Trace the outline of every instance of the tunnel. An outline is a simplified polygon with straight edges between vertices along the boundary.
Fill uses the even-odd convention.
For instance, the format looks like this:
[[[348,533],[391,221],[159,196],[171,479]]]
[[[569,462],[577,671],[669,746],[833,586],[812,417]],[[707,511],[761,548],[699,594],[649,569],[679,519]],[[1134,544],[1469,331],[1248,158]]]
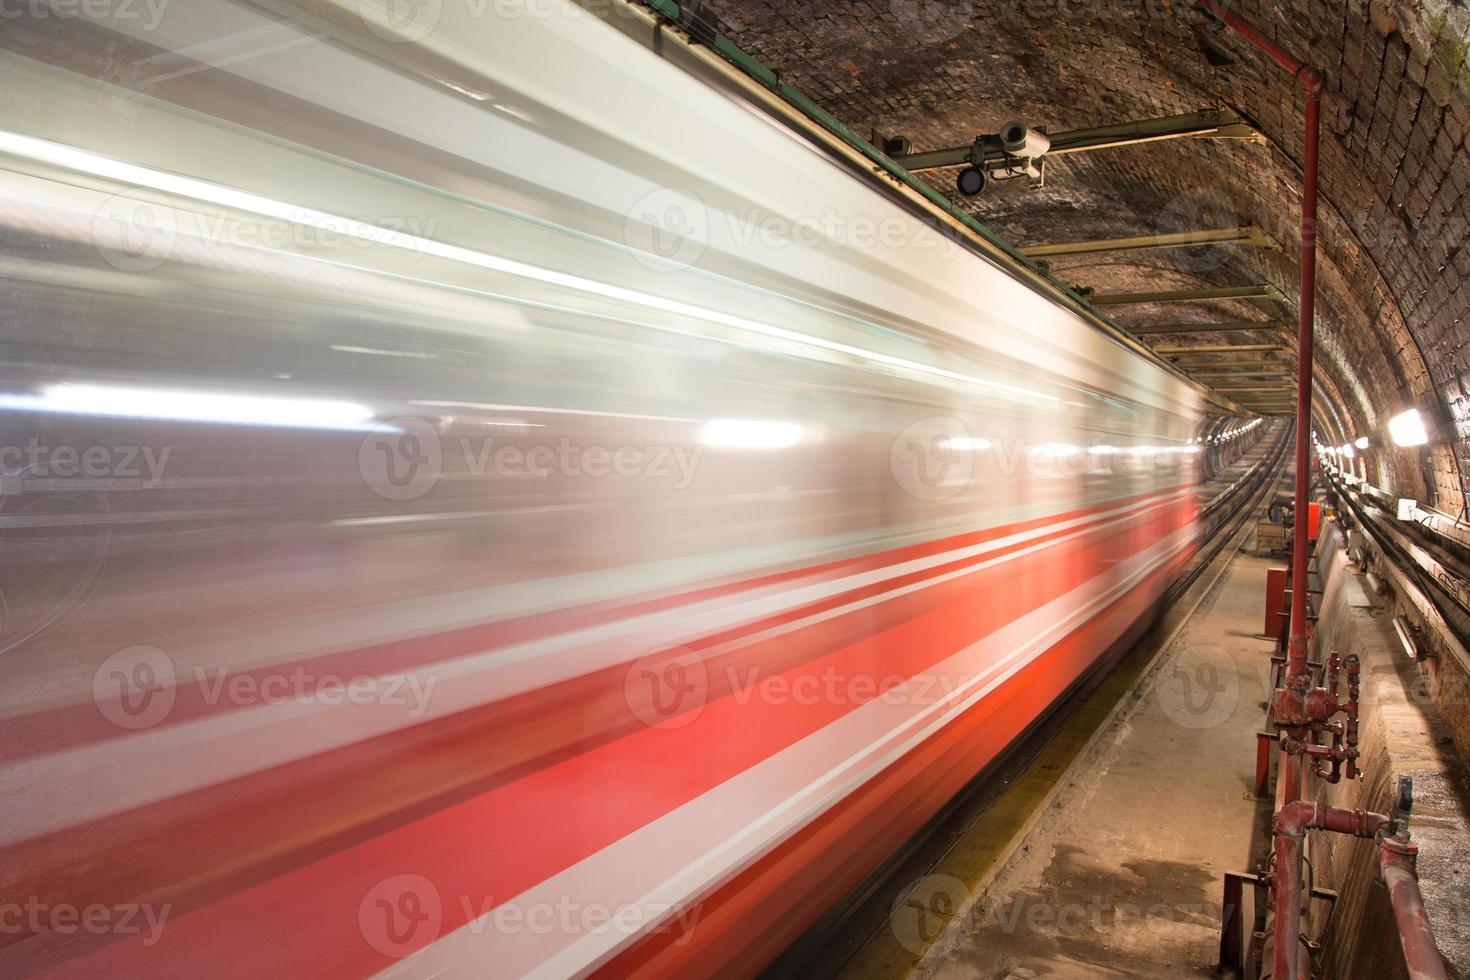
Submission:
[[[0,813],[0,977],[784,978],[1452,978],[1470,974],[1470,354],[1470,8],[1456,0],[0,0]]]

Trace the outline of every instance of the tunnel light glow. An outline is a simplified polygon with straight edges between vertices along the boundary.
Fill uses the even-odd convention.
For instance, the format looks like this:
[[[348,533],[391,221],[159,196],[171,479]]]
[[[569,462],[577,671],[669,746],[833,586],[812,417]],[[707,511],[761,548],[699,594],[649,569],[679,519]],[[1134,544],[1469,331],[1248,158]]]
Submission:
[[[1416,409],[1411,409],[1389,420],[1390,436],[1396,445],[1402,447],[1422,446],[1428,443],[1428,435],[1420,412]]]
[[[797,445],[801,440],[803,428],[795,423],[728,419],[715,419],[706,424],[701,435],[701,441],[704,445],[717,448],[752,449],[784,449]]]
[[[121,161],[64,144],[0,129],[0,151],[127,184],[326,231],[364,241],[452,261],[683,316],[934,377],[960,382],[1029,401],[1061,406],[1061,398],[1018,385],[986,379],[852,345],[689,303],[446,243],[204,181]]]
[[[191,422],[355,431],[371,430],[374,413],[368,407],[354,403],[323,399],[227,394],[205,392],[83,384],[61,384],[45,387],[39,395],[0,394],[0,409]]]
[[[1340,451],[1344,457],[1350,460],[1354,458],[1356,454],[1352,444],[1345,444],[1340,447]]]
[[[1096,455],[1101,455],[1106,456],[1119,454],[1123,451],[1117,447],[1109,445],[1097,445],[1089,448],[1088,453]]]
[[[1365,450],[1369,448],[1370,444],[1370,439],[1365,436],[1355,440],[1354,445],[1359,450]]]
[[[944,448],[954,450],[984,451],[992,448],[992,443],[984,438],[970,437],[954,437],[944,440],[943,444]]]

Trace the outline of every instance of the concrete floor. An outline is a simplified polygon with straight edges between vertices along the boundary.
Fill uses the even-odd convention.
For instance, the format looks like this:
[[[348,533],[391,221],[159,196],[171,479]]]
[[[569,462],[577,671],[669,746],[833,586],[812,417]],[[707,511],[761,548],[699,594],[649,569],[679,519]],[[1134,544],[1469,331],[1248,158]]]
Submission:
[[[1038,816],[1022,844],[966,913],[967,895],[944,895],[959,883],[937,876],[914,891],[923,905],[956,909],[943,935],[916,966],[917,976],[939,980],[1126,977],[1169,978],[1216,975],[1223,871],[1246,871],[1265,838],[1270,806],[1250,798],[1257,728],[1262,724],[1273,641],[1261,638],[1266,569],[1275,563],[1242,551],[1231,562],[1229,547],[1200,581],[1198,605],[1179,619],[1151,673],[1075,764],[1052,804]]]

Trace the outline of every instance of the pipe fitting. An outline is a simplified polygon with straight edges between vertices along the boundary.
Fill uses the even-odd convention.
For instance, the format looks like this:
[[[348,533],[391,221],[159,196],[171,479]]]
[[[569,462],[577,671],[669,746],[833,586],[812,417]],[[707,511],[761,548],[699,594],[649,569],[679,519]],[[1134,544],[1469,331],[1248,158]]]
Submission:
[[[1313,802],[1299,800],[1284,805],[1273,817],[1273,834],[1299,840],[1303,839],[1307,830],[1316,829],[1369,839],[1373,838],[1390,825],[1390,817],[1359,809],[1344,809]]]
[[[1320,72],[1311,66],[1303,64],[1295,74],[1295,78],[1301,85],[1308,99],[1320,99],[1324,86],[1324,80]]]

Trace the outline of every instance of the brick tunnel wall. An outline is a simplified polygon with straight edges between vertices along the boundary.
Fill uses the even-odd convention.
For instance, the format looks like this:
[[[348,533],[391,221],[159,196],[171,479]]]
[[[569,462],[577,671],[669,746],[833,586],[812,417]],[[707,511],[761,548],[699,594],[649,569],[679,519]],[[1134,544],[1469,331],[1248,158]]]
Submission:
[[[1270,143],[1180,140],[1057,158],[1048,164],[1046,187],[1033,191],[1022,180],[998,184],[964,206],[1017,246],[1256,223],[1281,245],[1278,249],[1220,247],[1078,256],[1052,262],[1058,279],[1099,293],[1271,283],[1292,301],[1114,307],[1108,311],[1122,324],[1250,319],[1296,321],[1302,101],[1297,84],[1241,40],[1182,0],[707,0],[733,39],[858,132],[908,136],[917,150],[959,145],[1014,118],[1056,131],[1227,106],[1253,121]],[[1470,13],[1460,0],[1413,0],[1371,4],[1358,0],[1238,0],[1229,6],[1324,74],[1317,384],[1324,441],[1387,434],[1387,419],[1412,406],[1424,409],[1439,424],[1428,449],[1374,449],[1368,459],[1369,479],[1458,515],[1470,499],[1470,246],[1470,151],[1465,142],[1470,123]],[[1169,344],[1278,340],[1281,334],[1169,337]],[[935,172],[930,179],[952,193],[953,172]]]

